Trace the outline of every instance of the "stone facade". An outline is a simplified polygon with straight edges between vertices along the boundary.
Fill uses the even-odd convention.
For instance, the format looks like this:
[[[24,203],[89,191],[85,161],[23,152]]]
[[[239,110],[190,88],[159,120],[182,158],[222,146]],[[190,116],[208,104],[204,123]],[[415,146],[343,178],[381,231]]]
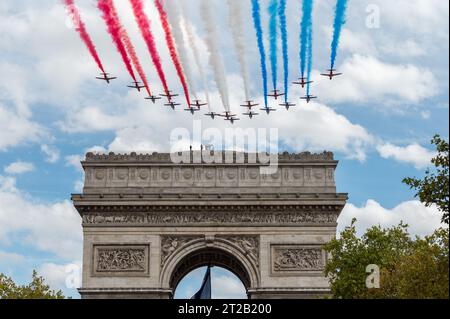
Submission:
[[[104,155],[88,154],[82,163],[85,173],[84,193],[72,196],[74,204],[82,218],[84,235],[83,279],[80,291],[83,298],[171,298],[180,280],[193,269],[210,263],[228,269],[236,274],[246,287],[249,298],[308,298],[329,293],[329,284],[323,273],[328,257],[321,247],[335,236],[338,217],[346,202],[347,194],[336,193],[334,174],[338,163],[333,158],[333,153],[279,154],[278,172],[268,175],[261,173],[261,162],[249,163],[250,154],[232,153],[236,162],[231,164],[213,163],[195,163],[173,164],[170,154],[139,155],[134,153],[127,155],[114,154]],[[192,159],[197,155],[192,151]]]

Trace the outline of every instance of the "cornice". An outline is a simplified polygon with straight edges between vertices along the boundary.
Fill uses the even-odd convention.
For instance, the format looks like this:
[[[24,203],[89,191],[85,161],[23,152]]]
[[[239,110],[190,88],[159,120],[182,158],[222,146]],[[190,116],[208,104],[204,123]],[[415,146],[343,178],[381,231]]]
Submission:
[[[129,154],[117,154],[112,152],[108,154],[95,154],[91,152],[86,154],[85,162],[84,160],[82,165],[96,164],[100,163],[105,164],[139,163],[156,164],[172,164],[171,155],[170,153],[159,153],[155,152],[151,154],[139,154],[134,152]],[[277,155],[279,163],[302,163],[306,162],[329,163],[338,163],[334,159],[334,155],[332,152],[314,153],[309,152],[295,153],[284,152]],[[238,155],[244,156],[244,163],[242,164],[248,163],[248,157],[255,154],[232,152],[234,161],[238,166],[240,164],[236,162]],[[224,164],[227,152],[221,152],[210,153],[216,155],[220,153]],[[199,155],[202,151],[191,151],[191,158],[196,153]],[[207,154],[208,151],[203,151],[203,154]],[[261,164],[258,160],[256,164]],[[204,163],[199,163],[199,165],[204,165]]]

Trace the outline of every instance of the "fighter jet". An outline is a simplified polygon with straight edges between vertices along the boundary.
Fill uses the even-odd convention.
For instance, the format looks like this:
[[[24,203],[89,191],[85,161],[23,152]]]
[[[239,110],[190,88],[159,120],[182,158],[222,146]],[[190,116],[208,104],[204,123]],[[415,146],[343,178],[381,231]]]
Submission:
[[[337,70],[335,69],[328,69],[327,71],[330,73],[325,73],[321,74],[322,76],[329,77],[329,78],[331,81],[334,77],[342,75],[344,73],[333,73]]]
[[[248,107],[246,108],[252,109],[254,107],[260,105],[257,103],[253,103],[253,101],[247,101],[243,102],[247,104],[244,104],[240,105],[243,107]]]
[[[286,94],[282,93],[279,93],[279,90],[273,90],[273,92],[272,90],[273,94],[269,94],[266,96],[273,97],[275,98],[275,100],[279,99],[277,98],[280,97]]]
[[[250,119],[254,118],[252,117],[260,114],[255,112],[254,111],[253,113],[252,108],[259,105],[258,103],[253,103],[253,101],[245,101],[246,104],[243,104],[240,106],[248,108],[248,111],[245,113],[241,113],[247,117],[248,115]]]
[[[185,111],[189,112],[193,115],[195,115],[195,112],[200,111],[200,108],[197,109],[197,108],[190,107],[190,108],[185,109]]]
[[[234,117],[238,115],[236,114],[232,114],[231,112],[227,111],[226,111],[222,114],[221,114],[217,116],[223,117],[227,120],[231,119],[229,118],[234,118]]]
[[[175,109],[175,107],[181,105],[181,104],[173,102],[168,103],[164,105],[166,106],[170,106],[174,111]]]
[[[210,113],[206,113],[205,115],[210,117],[212,117],[210,118],[214,120],[216,116],[220,116],[220,114],[213,112],[208,112]]]
[[[253,112],[250,108],[249,111],[245,113],[241,113],[244,114],[242,115],[249,116],[250,120],[251,119],[255,116],[259,115],[259,113]]]
[[[140,82],[135,81],[131,83],[133,84],[128,86],[130,88],[132,88],[138,90],[140,92],[142,88],[146,88],[144,87],[146,86],[140,85]]]
[[[309,102],[313,99],[317,99],[317,96],[314,96],[309,94],[304,97],[302,97],[299,99],[306,100],[307,103],[311,103]]]
[[[225,121],[230,121],[231,124],[234,124],[235,121],[240,121],[240,119],[238,118],[233,117],[229,118],[226,118]]]
[[[201,107],[204,106],[209,105],[206,103],[201,103],[201,101],[199,100],[194,100],[194,103],[191,103],[190,106],[197,107],[197,108],[199,111]]]
[[[96,79],[102,80],[107,82],[109,85],[111,81],[117,79],[117,77],[109,77],[109,73],[101,73],[101,77],[96,77]]]
[[[151,95],[151,96],[144,98],[147,100],[153,101],[152,102],[154,105],[156,102],[156,100],[160,100],[162,98],[160,97],[156,97],[158,96]]]
[[[293,106],[297,105],[292,103],[286,102],[279,105],[282,106],[286,108],[286,110],[289,110],[291,106],[292,108]]]
[[[273,108],[268,107],[266,108],[262,108],[259,110],[264,111],[265,111],[267,115],[270,115],[271,112],[277,111],[277,110]]]
[[[168,91],[168,92],[164,94],[160,94],[161,97],[166,97],[170,103],[170,101],[171,101],[173,97],[177,97],[179,95],[177,94],[172,94],[171,91]]]
[[[303,88],[307,85],[312,83],[315,81],[306,81],[308,80],[304,77],[299,78],[299,81],[293,82],[293,84],[301,85],[302,89]]]

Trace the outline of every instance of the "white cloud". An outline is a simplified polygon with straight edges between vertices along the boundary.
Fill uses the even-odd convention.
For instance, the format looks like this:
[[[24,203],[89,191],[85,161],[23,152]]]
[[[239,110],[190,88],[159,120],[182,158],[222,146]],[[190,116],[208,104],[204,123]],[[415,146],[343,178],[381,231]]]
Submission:
[[[234,276],[221,275],[219,276],[212,276],[212,299],[246,299],[247,297],[245,288],[241,282]]]
[[[280,142],[292,148],[296,151],[319,151],[328,150],[343,153],[346,157],[360,160],[364,160],[366,156],[366,151],[373,141],[371,134],[363,127],[354,123],[329,107],[320,103],[301,103],[288,112],[282,108],[272,116],[260,115],[257,119],[251,120],[244,118],[232,127],[223,121],[218,120],[212,121],[203,116],[194,118],[201,121],[202,129],[218,128],[225,137],[225,130],[232,128],[279,128],[279,134]],[[108,147],[110,151],[121,152],[135,151],[140,152],[169,151],[170,147],[170,134],[174,128],[185,128],[192,132],[193,122],[185,112],[168,110],[157,107],[149,107],[148,103],[132,96],[117,99],[116,108],[122,110],[125,105],[133,105],[133,107],[128,107],[125,112],[118,112],[110,105],[106,107],[88,107],[77,112],[67,119],[67,123],[60,123],[61,127],[68,129],[72,132],[97,131],[114,131],[116,135],[113,141]],[[240,112],[237,108],[242,102],[237,94],[232,94],[230,99],[234,112]],[[211,99],[219,98],[214,94]],[[216,112],[221,111],[217,106]]]
[[[82,180],[77,180],[74,184],[74,191],[80,193],[84,192],[83,191],[84,183]]]
[[[427,53],[425,49],[412,39],[407,40],[402,42],[393,42],[385,44],[381,49],[384,53],[401,57],[417,57],[425,55]]]
[[[431,160],[435,155],[435,153],[423,147],[418,144],[413,144],[403,147],[394,145],[389,143],[385,143],[376,147],[381,157],[388,159],[392,158],[397,161],[414,165],[418,169],[425,168],[431,164]]]
[[[23,116],[19,115],[15,112],[9,110],[0,103],[0,151],[5,151],[12,147],[20,145],[29,142],[36,142],[42,139],[43,137],[48,136],[46,129],[39,124],[34,122]]]
[[[425,111],[427,110],[420,112],[420,114],[422,118],[422,119],[427,120],[431,118],[431,112],[429,111]]]
[[[42,144],[44,145],[41,145],[41,150],[46,156],[46,161],[53,164],[59,161],[60,157],[60,152],[56,147],[50,146],[46,144]]]
[[[435,230],[441,226],[441,219],[442,215],[436,207],[426,207],[418,201],[410,201],[404,202],[391,209],[384,208],[377,202],[369,199],[363,207],[358,207],[352,204],[347,204],[338,220],[339,231],[342,231],[345,227],[350,225],[353,218],[358,218],[357,229],[359,235],[363,234],[365,230],[373,226],[380,225],[383,227],[389,227],[398,225],[402,221],[410,226],[409,231],[411,235],[415,235],[424,236],[432,234]]]
[[[81,164],[82,158],[80,155],[70,155],[65,157],[66,165],[66,166],[70,166],[76,169],[77,171],[82,172],[83,172],[83,169]]]
[[[45,252],[70,260],[75,260],[80,259],[82,243],[81,220],[78,214],[71,203],[67,201],[51,204],[40,203],[33,200],[27,195],[18,190],[15,185],[15,179],[0,176],[0,226],[0,243],[7,245],[15,244],[19,240],[21,245],[26,245]]]
[[[11,163],[10,165],[6,166],[4,170],[6,174],[17,175],[26,173],[31,172],[34,170],[34,166],[33,163],[25,162],[18,161],[18,162]]]
[[[76,261],[68,264],[45,263],[40,266],[38,270],[38,274],[43,277],[52,290],[62,290],[65,296],[79,297],[77,290],[81,285],[82,266],[81,261]]]
[[[2,251],[0,251],[0,264],[3,265],[13,265],[22,263],[25,261],[25,257],[21,255],[15,253],[11,253]]]
[[[428,98],[435,96],[438,91],[438,84],[433,74],[430,70],[410,64],[403,65],[386,63],[374,57],[355,54],[350,58],[345,60],[339,71],[343,72],[345,76],[332,81],[320,76],[318,71],[314,71],[314,76],[317,80],[317,91],[321,93],[320,97],[325,101],[341,103],[349,102],[372,103],[375,101],[382,102],[389,107],[394,103],[407,103],[416,104]]]

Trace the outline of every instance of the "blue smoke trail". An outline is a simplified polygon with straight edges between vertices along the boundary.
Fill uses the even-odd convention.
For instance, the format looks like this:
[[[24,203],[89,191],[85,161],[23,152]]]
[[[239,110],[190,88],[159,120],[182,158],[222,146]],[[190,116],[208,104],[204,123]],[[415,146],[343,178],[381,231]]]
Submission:
[[[274,90],[278,89],[277,88],[277,72],[278,68],[277,51],[278,47],[277,43],[278,37],[277,26],[278,4],[278,0],[270,0],[270,3],[268,9],[269,14],[270,18],[269,27],[270,49],[270,56],[272,76],[272,81]]]
[[[307,83],[308,81],[306,93],[309,97],[310,93],[310,85],[312,84],[308,83],[311,81],[312,61],[312,57],[313,57],[312,53],[313,43],[313,31],[312,24],[308,31],[308,46],[307,44],[308,49],[308,53],[307,72]]]
[[[332,43],[331,48],[331,69],[334,69],[336,60],[338,47],[341,34],[342,28],[345,23],[345,14],[347,6],[347,0],[337,0],[335,15],[334,26],[334,31]]]
[[[308,42],[308,36],[309,36],[308,32],[312,27],[312,18],[313,0],[303,0],[302,15],[301,27],[300,42],[300,62],[301,74],[303,78],[305,76],[306,62],[307,58]]]
[[[256,32],[257,36],[258,47],[260,52],[261,66],[262,75],[263,81],[264,93],[265,107],[268,108],[267,85],[268,87],[267,75],[266,56],[263,39],[263,32],[261,22],[260,9],[259,0],[252,0],[253,15],[253,19]]]
[[[282,46],[282,51],[284,67],[284,82],[285,100],[286,104],[288,101],[288,89],[289,89],[288,85],[289,73],[288,50],[288,35],[287,30],[286,7],[286,0],[280,0],[279,9],[279,14],[281,34]]]

